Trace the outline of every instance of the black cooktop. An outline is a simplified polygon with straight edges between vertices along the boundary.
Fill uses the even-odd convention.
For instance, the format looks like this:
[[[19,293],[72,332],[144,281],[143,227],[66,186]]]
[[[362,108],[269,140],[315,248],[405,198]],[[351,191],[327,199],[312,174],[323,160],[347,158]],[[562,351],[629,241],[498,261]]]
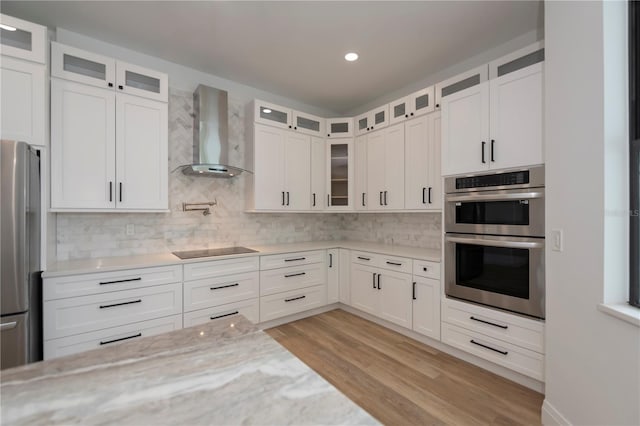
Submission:
[[[238,254],[253,253],[258,251],[243,247],[228,247],[227,248],[205,249],[201,250],[181,251],[177,251],[172,253],[181,259],[191,259],[195,258],[208,257],[230,255]]]

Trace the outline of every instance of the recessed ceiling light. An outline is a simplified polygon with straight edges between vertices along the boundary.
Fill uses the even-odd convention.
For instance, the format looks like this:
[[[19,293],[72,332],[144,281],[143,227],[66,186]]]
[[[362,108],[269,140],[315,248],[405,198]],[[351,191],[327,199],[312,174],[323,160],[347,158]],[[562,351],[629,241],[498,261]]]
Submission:
[[[356,61],[358,58],[359,57],[357,53],[352,52],[345,54],[345,60],[352,62],[352,61]]]
[[[272,112],[272,110],[267,108],[264,108],[263,111],[263,113],[267,113],[267,114]]]
[[[0,24],[0,28],[9,31],[16,31],[17,29],[17,28],[4,24]]]

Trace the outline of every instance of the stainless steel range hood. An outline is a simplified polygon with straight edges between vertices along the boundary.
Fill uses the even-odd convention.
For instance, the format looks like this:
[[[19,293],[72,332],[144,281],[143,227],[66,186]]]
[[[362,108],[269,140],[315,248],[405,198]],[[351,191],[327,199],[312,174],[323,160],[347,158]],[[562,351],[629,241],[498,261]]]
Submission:
[[[241,166],[241,159],[235,161],[231,160],[232,148],[229,141],[228,110],[228,92],[203,85],[199,85],[193,95],[194,105],[193,163],[182,167],[182,173],[189,175],[230,178],[241,174],[244,170]]]

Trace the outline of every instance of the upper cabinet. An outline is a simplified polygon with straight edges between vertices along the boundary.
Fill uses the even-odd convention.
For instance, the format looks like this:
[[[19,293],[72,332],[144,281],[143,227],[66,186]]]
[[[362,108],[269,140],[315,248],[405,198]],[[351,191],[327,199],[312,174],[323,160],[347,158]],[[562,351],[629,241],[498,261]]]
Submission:
[[[168,98],[168,78],[166,74],[144,68],[108,57],[57,43],[51,42],[51,55],[52,61],[51,76],[103,88],[113,89],[118,92],[125,93],[156,100],[167,102]]]
[[[167,75],[123,63],[112,59],[52,42],[51,120],[51,208],[60,211],[166,211],[168,206],[168,104],[158,99],[167,97]],[[127,70],[162,82],[156,86],[148,79],[149,87],[117,80],[118,70],[128,79]],[[119,81],[124,88],[115,87]]]
[[[0,13],[0,22],[2,26],[0,29],[0,54],[42,64],[46,63],[47,30],[46,27],[6,15]]]
[[[353,136],[353,118],[327,118],[326,121],[326,134],[328,138],[345,138]]]
[[[385,127],[389,124],[389,105],[387,104],[370,111],[355,118],[355,126],[356,124],[355,135],[361,135],[372,131],[381,129]]]
[[[353,139],[347,138],[328,140],[326,153],[327,155],[326,167],[327,189],[327,210],[353,210],[353,180],[354,176],[353,157]]]
[[[1,107],[0,122],[0,138],[8,140],[20,140],[33,145],[44,146],[48,144],[46,135],[48,107],[46,85],[46,57],[45,48],[47,36],[45,27],[5,15],[0,15],[0,22],[4,25],[0,30],[0,88]]]
[[[434,87],[430,86],[429,88],[423,89],[403,98],[397,100],[389,104],[389,123],[393,124],[404,121],[408,119],[432,112],[435,108]]]
[[[405,183],[405,208],[409,210],[436,210],[441,209],[442,192],[441,181],[441,153],[440,149],[441,117],[439,111],[405,122],[405,159],[404,163]]]
[[[544,49],[541,43],[536,43],[493,62],[442,83],[438,86],[442,99],[442,175],[449,175],[538,164],[543,163],[542,122],[543,111],[542,94]],[[493,78],[487,82],[490,67]]]
[[[254,102],[254,121],[259,123],[295,131],[313,136],[318,136],[322,137],[325,133],[325,119],[320,117],[286,108],[256,99]]]

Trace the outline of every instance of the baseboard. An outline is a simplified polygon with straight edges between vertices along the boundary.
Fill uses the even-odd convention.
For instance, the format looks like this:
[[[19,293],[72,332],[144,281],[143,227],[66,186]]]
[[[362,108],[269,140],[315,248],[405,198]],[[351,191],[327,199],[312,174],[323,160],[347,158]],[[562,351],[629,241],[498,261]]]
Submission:
[[[548,399],[545,398],[542,406],[541,415],[542,424],[546,426],[558,426],[571,425],[571,423],[550,403]]]
[[[332,304],[310,310],[290,315],[262,323],[257,324],[260,329],[264,330],[295,321],[337,309],[341,306],[339,303]]]
[[[336,307],[399,333],[455,357],[489,371],[495,374],[533,390],[544,394],[544,383],[506,368],[445,344],[440,341],[427,337],[413,331],[389,322],[341,303]]]

